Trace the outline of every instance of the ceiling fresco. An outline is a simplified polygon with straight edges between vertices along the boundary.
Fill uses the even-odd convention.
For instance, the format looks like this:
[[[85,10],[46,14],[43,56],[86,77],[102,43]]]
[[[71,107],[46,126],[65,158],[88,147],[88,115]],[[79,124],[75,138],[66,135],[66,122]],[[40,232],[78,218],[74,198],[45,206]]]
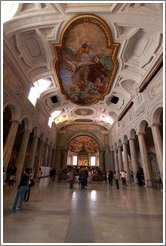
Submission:
[[[92,105],[103,99],[109,92],[116,72],[118,67],[118,63],[116,57],[119,45],[112,42],[111,31],[105,22],[99,17],[92,15],[81,15],[71,19],[64,28],[61,34],[61,44],[54,44],[55,52],[59,58],[54,61],[54,69],[58,79],[61,92],[70,100],[74,103],[80,105]]]
[[[99,149],[97,142],[92,138],[88,136],[80,136],[75,138],[74,138],[70,143],[68,147],[68,150],[74,152],[78,153],[78,152],[82,150],[83,146],[84,148],[87,152],[96,153],[100,150]]]

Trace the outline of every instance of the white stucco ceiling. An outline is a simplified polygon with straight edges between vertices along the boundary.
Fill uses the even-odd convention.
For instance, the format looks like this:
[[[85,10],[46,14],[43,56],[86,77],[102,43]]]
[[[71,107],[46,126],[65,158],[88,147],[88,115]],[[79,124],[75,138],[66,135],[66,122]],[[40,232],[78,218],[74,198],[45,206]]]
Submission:
[[[21,83],[25,83],[29,89],[36,80],[41,79],[46,79],[50,81],[50,85],[40,96],[40,102],[50,115],[54,110],[62,110],[61,118],[56,123],[59,129],[68,124],[79,123],[86,124],[97,124],[103,126],[109,130],[112,127],[108,120],[111,116],[115,121],[128,103],[138,96],[138,88],[144,80],[149,72],[156,67],[161,59],[163,52],[163,14],[162,3],[130,3],[88,3],[84,2],[80,3],[75,2],[71,3],[32,3],[20,3],[14,17],[10,20],[4,23],[4,54],[11,62],[17,71],[22,77]],[[53,43],[59,42],[60,33],[65,23],[77,14],[94,14],[102,18],[109,26],[112,33],[113,41],[120,44],[117,58],[119,63],[118,71],[114,79],[114,83],[109,93],[103,100],[94,105],[88,106],[79,106],[66,99],[59,90],[52,66],[55,55],[53,48]],[[119,97],[118,103],[114,104],[110,101],[113,96]],[[51,97],[55,95],[58,99],[58,103],[52,103]]]

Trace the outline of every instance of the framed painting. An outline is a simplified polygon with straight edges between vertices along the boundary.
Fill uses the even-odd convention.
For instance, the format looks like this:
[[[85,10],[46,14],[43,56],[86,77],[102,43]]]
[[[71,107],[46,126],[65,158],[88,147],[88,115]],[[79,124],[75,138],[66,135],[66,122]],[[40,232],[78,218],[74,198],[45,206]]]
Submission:
[[[60,36],[60,43],[54,45],[54,49],[56,57],[53,63],[54,72],[58,82],[61,93],[65,95],[67,100],[68,99],[74,103],[82,106],[94,104],[103,99],[110,91],[118,66],[118,62],[116,58],[119,46],[119,43],[113,43],[110,29],[104,20],[94,15],[78,15],[70,20],[64,27]]]

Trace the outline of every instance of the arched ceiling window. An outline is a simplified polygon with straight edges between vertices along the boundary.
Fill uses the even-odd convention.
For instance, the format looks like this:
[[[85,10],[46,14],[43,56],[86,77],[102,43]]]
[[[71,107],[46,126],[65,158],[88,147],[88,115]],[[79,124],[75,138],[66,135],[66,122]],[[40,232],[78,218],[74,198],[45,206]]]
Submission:
[[[4,23],[10,20],[16,13],[18,9],[19,3],[20,2],[14,1],[2,1],[1,4],[1,19],[3,23]]]
[[[40,79],[34,83],[32,84],[35,86],[31,87],[28,97],[28,98],[35,107],[37,99],[38,98],[40,98],[40,96],[42,93],[43,92],[51,85],[51,81],[42,79]]]

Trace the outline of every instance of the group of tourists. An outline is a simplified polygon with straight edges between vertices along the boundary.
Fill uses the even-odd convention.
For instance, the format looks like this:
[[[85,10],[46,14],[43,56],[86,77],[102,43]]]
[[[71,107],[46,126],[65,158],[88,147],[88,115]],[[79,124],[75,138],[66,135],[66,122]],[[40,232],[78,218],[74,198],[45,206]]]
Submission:
[[[31,189],[31,187],[33,187],[35,183],[33,179],[32,169],[30,168],[25,168],[20,180],[15,200],[12,209],[13,212],[17,210],[21,210],[23,204],[23,200],[25,202],[29,201]],[[65,169],[65,173],[67,176],[67,180],[69,183],[70,190],[71,188],[72,190],[74,182],[79,184],[81,189],[85,189],[84,188],[88,183],[92,183],[92,175],[95,174],[102,174],[100,170],[101,169],[94,169],[94,170],[87,167],[80,167],[82,168],[74,167],[69,167]],[[122,187],[126,187],[128,185],[127,182],[127,172],[123,170],[124,171],[118,172],[120,171],[114,171],[110,170],[106,177],[106,181],[108,177],[109,185],[113,186],[113,180],[115,180],[116,188],[117,189],[119,189],[119,181],[121,178],[122,186]],[[138,184],[139,186],[143,185],[142,173],[139,169],[136,174],[136,176],[138,180]],[[50,179],[51,181],[55,181],[56,172],[55,168],[50,170]],[[62,174],[64,174],[64,170],[60,169],[58,174],[58,178],[57,181],[61,183]],[[37,173],[37,179],[38,183],[40,182],[40,178],[42,173],[40,167]],[[20,200],[19,205],[17,208],[17,204],[20,197]],[[14,169],[12,168],[10,173],[13,175],[12,170]]]
[[[115,179],[116,185],[116,189],[119,189],[119,180],[120,178],[122,182],[122,186],[125,187],[127,186],[127,172],[123,170],[123,171],[120,172],[116,171],[112,172],[114,171],[111,170],[109,171],[107,177],[108,175],[109,185],[110,183],[112,187],[113,185],[113,179]]]
[[[67,173],[68,177],[68,178],[70,185],[70,189],[74,188],[73,187],[73,183],[77,183],[80,184],[81,189],[84,189],[85,186],[87,186],[88,180],[88,175],[89,177],[88,170],[87,168],[83,168],[79,170],[79,171],[75,173],[73,169],[74,168],[70,168],[68,174]]]

